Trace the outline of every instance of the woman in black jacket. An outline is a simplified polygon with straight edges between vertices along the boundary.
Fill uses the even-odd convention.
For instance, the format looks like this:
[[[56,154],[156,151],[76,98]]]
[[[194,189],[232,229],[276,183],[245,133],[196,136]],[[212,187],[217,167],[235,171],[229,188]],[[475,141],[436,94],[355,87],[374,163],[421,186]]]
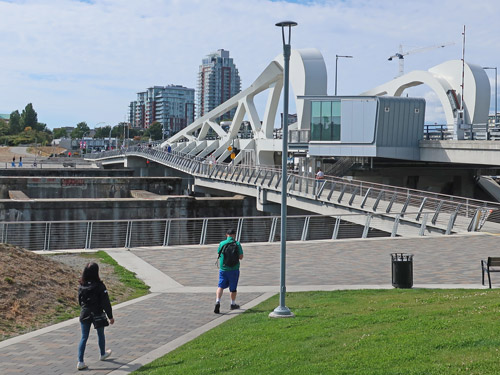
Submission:
[[[105,350],[105,343],[104,326],[108,325],[104,315],[104,311],[109,319],[109,324],[114,324],[112,309],[108,294],[106,287],[99,277],[99,268],[96,263],[92,262],[87,264],[83,271],[78,292],[78,298],[81,309],[80,319],[82,336],[79,344],[77,369],[82,370],[88,367],[84,362],[84,354],[92,323],[94,323],[94,327],[97,331],[100,351],[100,360],[106,360],[111,354],[111,349]]]

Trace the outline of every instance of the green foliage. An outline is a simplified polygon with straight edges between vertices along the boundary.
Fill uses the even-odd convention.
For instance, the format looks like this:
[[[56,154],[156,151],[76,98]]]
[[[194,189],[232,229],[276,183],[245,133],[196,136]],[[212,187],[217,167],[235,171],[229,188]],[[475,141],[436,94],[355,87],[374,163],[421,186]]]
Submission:
[[[0,144],[14,146],[20,144],[33,143],[35,142],[45,144],[52,142],[52,132],[47,128],[46,124],[38,122],[36,111],[33,109],[33,105],[29,103],[22,112],[20,115],[18,110],[12,112],[9,119],[8,130],[0,123]]]
[[[22,129],[23,129],[27,127],[31,127],[32,129],[39,130],[37,126],[38,124],[38,120],[36,111],[33,108],[32,103],[28,103],[22,112],[20,118],[20,122]]]
[[[71,138],[74,139],[80,139],[89,134],[90,130],[86,122],[81,122],[76,125],[76,129],[74,129],[71,133]]]
[[[68,136],[66,130],[62,128],[56,128],[58,129],[54,129],[53,136],[56,139],[64,138]]]
[[[150,135],[148,136],[153,140],[160,140],[162,139],[162,135],[163,127],[161,123],[156,121],[146,130],[146,135]]]
[[[140,137],[145,132],[141,129],[130,128],[128,131],[128,136],[131,140],[132,139],[135,137]]]
[[[29,144],[33,143],[42,144],[50,144],[52,140],[52,136],[46,132],[40,132],[32,129],[30,130],[23,131],[17,134],[13,135],[0,136],[0,145],[16,146],[20,144]]]
[[[94,138],[100,139],[109,138],[110,130],[111,130],[111,126],[105,126],[103,127],[97,128],[95,133]]]
[[[137,370],[134,374],[282,374],[376,374],[380,375],[391,374],[419,375],[428,374],[500,374],[498,356],[500,337],[496,330],[500,308],[500,290],[430,290],[420,289],[400,290],[396,289],[299,293],[287,294],[287,303],[296,318],[272,319],[267,316],[279,303],[276,296],[215,328],[163,357]]]
[[[2,119],[0,119],[0,136],[4,136],[9,134],[10,132],[10,128],[7,122]]]
[[[11,112],[9,120],[10,132],[11,135],[16,134],[20,133],[19,132],[23,131],[23,128],[21,124],[21,115],[20,115],[18,110]]]

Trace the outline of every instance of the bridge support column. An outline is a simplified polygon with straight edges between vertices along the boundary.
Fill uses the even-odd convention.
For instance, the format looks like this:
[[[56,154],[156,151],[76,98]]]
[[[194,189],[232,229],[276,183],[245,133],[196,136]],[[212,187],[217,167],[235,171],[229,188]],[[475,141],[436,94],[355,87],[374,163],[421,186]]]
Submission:
[[[258,211],[270,213],[275,214],[279,214],[281,206],[278,204],[271,202],[270,203],[267,199],[267,190],[262,188],[263,187],[258,186],[257,188],[256,207]]]

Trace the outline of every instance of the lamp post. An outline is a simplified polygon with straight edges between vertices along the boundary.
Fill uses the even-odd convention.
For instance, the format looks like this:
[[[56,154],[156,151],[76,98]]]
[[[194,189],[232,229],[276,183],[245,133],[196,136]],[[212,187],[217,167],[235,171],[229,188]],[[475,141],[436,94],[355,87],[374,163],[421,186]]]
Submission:
[[[104,122],[98,122],[98,123],[94,125],[94,134],[93,136],[94,138],[92,150],[93,152],[96,145],[95,137],[96,131],[96,127],[101,124],[105,124],[106,122],[102,121]],[[103,143],[104,145],[104,141],[103,139]]]
[[[341,58],[353,58],[353,56],[345,55],[336,55],[335,75],[335,96],[337,96],[337,77],[338,59]]]
[[[277,27],[281,27],[282,31],[284,66],[284,85],[283,116],[282,139],[282,175],[281,182],[282,186],[281,193],[281,230],[280,239],[281,247],[280,270],[280,298],[279,305],[275,310],[268,315],[271,317],[294,317],[293,313],[286,307],[285,303],[286,285],[285,287],[286,261],[286,236],[287,202],[287,178],[288,122],[289,81],[289,64],[291,52],[291,28],[298,24],[293,21],[283,21],[276,24]],[[285,29],[288,28],[288,41],[285,40]]]
[[[498,125],[497,124],[497,102],[498,104],[497,97],[497,87],[498,89],[497,80],[497,67],[483,67],[483,69],[488,70],[488,69],[495,70],[495,107],[494,122],[494,126]]]

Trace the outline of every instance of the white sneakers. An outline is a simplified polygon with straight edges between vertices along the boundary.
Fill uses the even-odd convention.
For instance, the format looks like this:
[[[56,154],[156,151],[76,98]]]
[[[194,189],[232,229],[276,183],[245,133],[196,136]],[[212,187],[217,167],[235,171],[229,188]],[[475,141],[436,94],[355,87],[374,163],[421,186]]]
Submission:
[[[88,366],[83,362],[78,362],[77,365],[77,370],[83,370],[88,368]]]
[[[99,360],[103,361],[110,357],[111,353],[112,355],[112,351],[113,350],[109,349],[107,350],[106,350],[105,354],[100,356]],[[88,368],[88,366],[83,362],[78,362],[77,365],[77,370],[83,370]]]
[[[112,351],[113,350],[110,349],[106,350],[105,354],[100,356],[100,360],[103,361],[107,359],[112,353]]]

